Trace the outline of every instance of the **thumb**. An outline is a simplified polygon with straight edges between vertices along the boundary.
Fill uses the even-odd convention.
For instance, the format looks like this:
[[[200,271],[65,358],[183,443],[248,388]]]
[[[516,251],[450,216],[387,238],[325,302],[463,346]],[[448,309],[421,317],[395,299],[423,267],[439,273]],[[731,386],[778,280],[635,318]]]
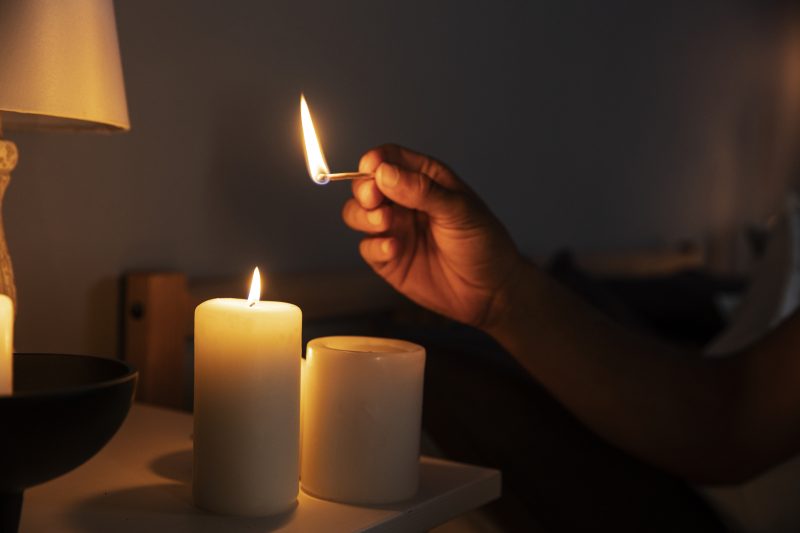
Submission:
[[[395,165],[383,161],[376,170],[376,182],[380,190],[387,198],[404,207],[424,212],[435,218],[446,218],[464,214],[466,207],[463,195],[445,188],[423,173],[403,169]]]

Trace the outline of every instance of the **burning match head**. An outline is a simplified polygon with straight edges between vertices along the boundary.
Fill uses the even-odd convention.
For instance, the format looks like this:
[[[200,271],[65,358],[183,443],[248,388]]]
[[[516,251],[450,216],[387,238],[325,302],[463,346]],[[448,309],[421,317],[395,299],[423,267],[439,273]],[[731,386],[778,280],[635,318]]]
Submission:
[[[315,183],[323,185],[333,181],[374,178],[374,174],[368,173],[349,172],[343,173],[331,173],[328,166],[317,136],[305,97],[301,94],[301,118],[305,147],[306,162],[309,175]]]

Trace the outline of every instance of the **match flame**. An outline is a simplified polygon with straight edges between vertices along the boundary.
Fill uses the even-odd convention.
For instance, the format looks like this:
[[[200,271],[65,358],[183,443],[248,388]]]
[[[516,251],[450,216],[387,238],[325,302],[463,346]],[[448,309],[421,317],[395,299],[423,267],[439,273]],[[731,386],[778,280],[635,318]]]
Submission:
[[[248,299],[248,305],[252,307],[260,300],[261,292],[261,281],[260,272],[257,266],[254,270],[251,283]]]
[[[305,155],[308,172],[313,181],[319,184],[326,184],[329,180],[324,175],[330,173],[325,157],[318,140],[310,113],[305,97],[301,93],[301,120],[303,132],[305,148]]]

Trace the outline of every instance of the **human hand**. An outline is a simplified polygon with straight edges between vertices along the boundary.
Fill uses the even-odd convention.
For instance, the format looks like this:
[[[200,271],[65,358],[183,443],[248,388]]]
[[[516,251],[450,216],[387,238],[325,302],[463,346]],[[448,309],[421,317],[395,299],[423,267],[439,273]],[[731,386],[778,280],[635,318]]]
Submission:
[[[396,289],[422,306],[464,323],[486,329],[498,321],[511,295],[514,283],[520,276],[524,262],[506,230],[474,192],[467,187],[449,168],[434,159],[395,145],[386,145],[366,152],[359,164],[359,172],[375,173],[375,179],[354,180],[352,184],[354,197],[345,202],[342,216],[347,225],[368,235],[360,244],[360,254],[373,269]]]

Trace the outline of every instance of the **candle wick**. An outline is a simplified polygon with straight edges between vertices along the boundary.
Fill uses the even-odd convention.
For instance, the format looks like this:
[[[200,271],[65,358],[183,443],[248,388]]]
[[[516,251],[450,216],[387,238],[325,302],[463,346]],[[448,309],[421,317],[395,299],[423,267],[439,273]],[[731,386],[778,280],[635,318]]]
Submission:
[[[256,302],[254,301],[253,301],[249,303],[249,307],[254,307],[254,306]]]

